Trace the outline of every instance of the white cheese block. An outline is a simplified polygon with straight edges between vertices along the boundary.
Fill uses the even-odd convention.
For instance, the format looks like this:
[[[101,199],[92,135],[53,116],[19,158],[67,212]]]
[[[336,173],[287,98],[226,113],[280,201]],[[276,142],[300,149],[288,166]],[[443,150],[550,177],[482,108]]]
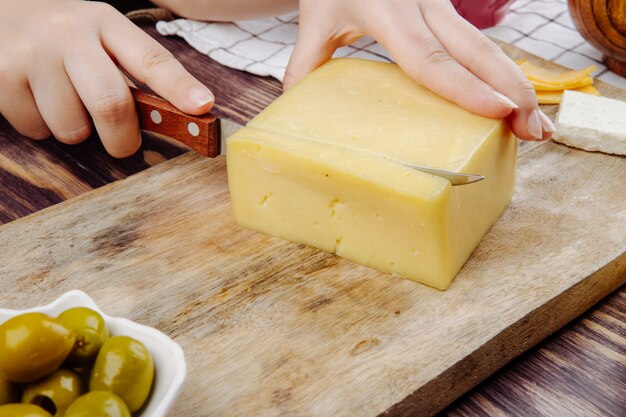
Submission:
[[[590,151],[598,151],[611,154],[626,155],[626,102],[572,91],[565,90],[556,123],[557,131],[554,137],[555,141],[574,147]]]

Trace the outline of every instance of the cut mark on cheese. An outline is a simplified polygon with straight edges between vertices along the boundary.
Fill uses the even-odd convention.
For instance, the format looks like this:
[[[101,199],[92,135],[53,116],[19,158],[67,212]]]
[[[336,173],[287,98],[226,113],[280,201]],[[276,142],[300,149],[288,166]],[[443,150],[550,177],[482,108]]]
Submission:
[[[354,145],[350,145],[345,143],[340,144],[333,140],[306,135],[291,133],[289,137],[303,141],[307,141],[315,144],[331,146],[338,149],[347,150],[355,154],[366,155],[375,158],[384,160],[404,167],[411,172],[414,172],[417,170],[413,167],[419,166],[427,169],[438,170],[449,170],[445,167],[432,165],[425,161],[417,165],[411,162],[402,160],[379,152]],[[479,143],[476,146],[465,160],[448,160],[446,165],[458,165],[463,166],[470,160],[473,153],[479,149]],[[284,134],[277,130],[265,127],[261,128],[255,127],[253,128],[269,133],[274,133],[280,135]],[[432,177],[432,174],[427,174],[419,170],[416,171]],[[261,146],[257,145],[257,151],[261,152]],[[492,131],[497,129],[499,125],[494,125]],[[330,178],[329,173],[325,172],[324,176]]]

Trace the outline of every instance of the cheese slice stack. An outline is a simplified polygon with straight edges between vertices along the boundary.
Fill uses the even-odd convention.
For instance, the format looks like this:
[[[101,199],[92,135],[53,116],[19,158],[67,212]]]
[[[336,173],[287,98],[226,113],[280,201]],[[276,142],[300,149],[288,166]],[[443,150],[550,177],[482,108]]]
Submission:
[[[241,225],[278,237],[314,246],[367,266],[445,290],[478,243],[507,205],[513,193],[517,144],[505,122],[477,116],[434,94],[410,79],[396,65],[355,59],[337,59],[325,64],[282,96],[227,141],[228,175],[235,218]],[[481,174],[487,178],[479,183],[453,187],[447,180],[409,168],[398,161],[440,169]]]
[[[600,96],[600,92],[592,85],[594,80],[590,75],[597,69],[593,65],[587,68],[575,71],[571,70],[542,68],[527,61],[523,61],[518,64],[533,86],[535,90],[539,104],[558,104],[562,101],[563,92],[571,90],[592,95]]]

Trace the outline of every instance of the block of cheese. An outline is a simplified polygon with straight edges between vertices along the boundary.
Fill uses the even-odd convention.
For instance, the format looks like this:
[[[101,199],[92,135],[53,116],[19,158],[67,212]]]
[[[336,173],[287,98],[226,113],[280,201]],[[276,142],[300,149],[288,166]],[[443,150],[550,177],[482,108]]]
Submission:
[[[609,98],[593,96],[572,91],[565,91],[563,97],[556,120],[557,131],[553,139],[570,146],[590,151],[598,151],[611,154],[626,155],[626,102]]]
[[[234,215],[241,225],[278,237],[314,246],[366,266],[407,278],[441,289],[446,289],[478,243],[510,201],[514,187],[517,144],[505,122],[477,116],[434,94],[410,79],[396,65],[355,59],[336,59],[322,66],[278,99],[227,141],[228,175]],[[447,180],[406,167],[398,160],[428,167],[486,175],[486,180],[470,185],[452,187]]]

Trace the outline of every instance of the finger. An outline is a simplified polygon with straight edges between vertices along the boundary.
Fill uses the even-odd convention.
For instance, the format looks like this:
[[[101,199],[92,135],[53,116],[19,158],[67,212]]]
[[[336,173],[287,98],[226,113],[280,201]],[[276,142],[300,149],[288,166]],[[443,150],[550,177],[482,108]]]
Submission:
[[[30,83],[34,98],[42,117],[56,139],[63,143],[70,144],[77,144],[88,138],[92,131],[92,124],[86,110],[61,64],[56,65],[49,62],[35,66],[30,77]]]
[[[0,112],[15,129],[22,135],[37,140],[45,139],[51,136],[51,132],[44,121],[37,107],[35,100],[29,87],[25,79],[20,81],[8,82],[0,88]]]
[[[141,144],[141,138],[138,119],[133,98],[127,85],[116,66],[103,50],[93,46],[87,46],[83,48],[75,48],[65,59],[65,66],[67,73],[79,96],[92,118],[103,145],[109,154],[118,158],[127,157],[135,153]]]
[[[428,26],[444,47],[456,60],[467,68],[480,79],[489,84],[492,88],[514,102],[518,107],[510,116],[511,123],[515,134],[522,139],[535,140],[542,137],[549,132],[543,130],[543,123],[537,123],[538,115],[532,112],[538,108],[536,95],[532,86],[521,70],[499,47],[463,18],[459,16],[450,3],[438,2],[422,9],[425,20]]]
[[[538,110],[543,132],[541,140],[546,140],[550,138],[556,132],[556,128],[551,119],[544,113],[540,110]]]
[[[323,40],[322,32],[311,30],[307,27],[300,26],[298,35],[295,47],[291,55],[285,74],[283,81],[283,87],[285,91],[289,89],[311,72],[329,60],[330,60],[337,46]]]
[[[394,16],[392,21],[377,27],[373,28],[373,35],[388,50],[399,65],[408,75],[436,93],[475,113],[488,117],[503,118],[511,113],[513,105],[508,106],[495,98],[492,88],[461,65],[452,57],[448,53],[427,27],[420,13],[412,13],[409,20]]]
[[[126,18],[121,19],[117,18],[105,23],[101,35],[103,44],[106,49],[126,71],[138,80],[146,84],[158,94],[186,113],[197,115],[207,113],[213,106],[215,99],[211,91],[189,73],[177,59],[165,48]]]
[[[120,70],[120,72],[124,80],[128,86],[135,88],[137,88],[137,86],[124,72]]]
[[[555,133],[556,129],[551,120],[539,109],[536,108],[529,111],[515,111],[507,118],[512,130],[516,136],[523,140],[532,141],[536,141],[547,140]]]

